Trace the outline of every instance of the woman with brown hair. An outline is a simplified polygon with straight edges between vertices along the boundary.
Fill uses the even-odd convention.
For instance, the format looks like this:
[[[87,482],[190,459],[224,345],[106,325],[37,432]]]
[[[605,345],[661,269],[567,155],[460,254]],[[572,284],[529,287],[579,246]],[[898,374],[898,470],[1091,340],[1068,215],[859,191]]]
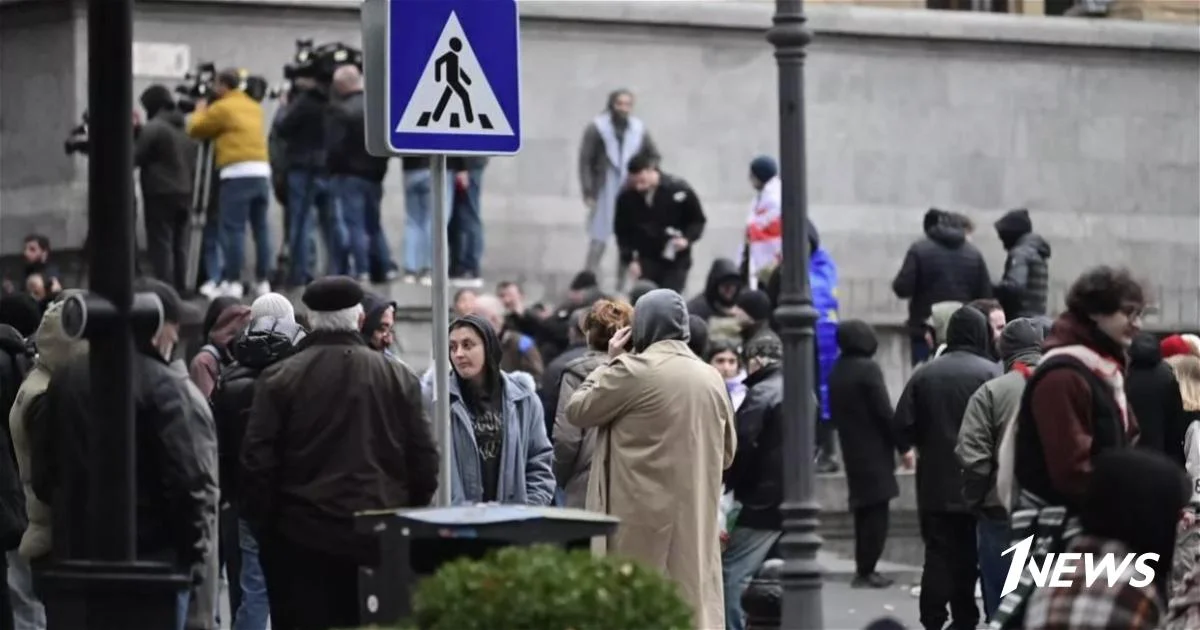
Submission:
[[[1172,587],[1166,628],[1170,630],[1196,627],[1200,620],[1200,491],[1200,441],[1200,357],[1190,354],[1179,354],[1166,359],[1178,383],[1187,428],[1183,449],[1188,476],[1191,481],[1192,495],[1177,528],[1176,547],[1171,575]]]
[[[589,348],[584,355],[567,364],[562,376],[554,425],[554,473],[559,486],[565,494],[567,507],[583,509],[586,499],[588,478],[594,445],[594,429],[582,430],[566,421],[565,408],[576,388],[586,379],[589,374],[608,360],[607,352],[609,341],[617,331],[632,324],[633,308],[625,302],[605,300],[599,300],[592,307],[584,319],[583,328]]]

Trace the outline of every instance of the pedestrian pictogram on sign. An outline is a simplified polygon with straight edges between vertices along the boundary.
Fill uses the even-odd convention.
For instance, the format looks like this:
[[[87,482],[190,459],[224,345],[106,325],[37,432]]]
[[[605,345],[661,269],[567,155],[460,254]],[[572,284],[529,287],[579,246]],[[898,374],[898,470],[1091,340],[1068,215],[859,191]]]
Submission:
[[[399,133],[429,133],[509,136],[513,132],[503,108],[498,101],[456,13],[451,11],[443,29],[429,56],[416,87],[395,130]]]

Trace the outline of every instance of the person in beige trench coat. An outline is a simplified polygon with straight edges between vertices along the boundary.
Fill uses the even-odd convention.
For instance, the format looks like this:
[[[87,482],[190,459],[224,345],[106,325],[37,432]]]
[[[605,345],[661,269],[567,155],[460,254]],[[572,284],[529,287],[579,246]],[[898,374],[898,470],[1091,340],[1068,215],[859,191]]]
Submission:
[[[732,462],[736,447],[734,415],[721,375],[695,356],[686,344],[690,335],[685,301],[674,291],[659,288],[644,295],[635,306],[633,327],[619,332],[609,344],[611,361],[592,372],[571,397],[566,410],[567,420],[576,427],[597,429],[586,503],[587,509],[618,517],[621,521],[615,534],[599,544],[600,550],[634,559],[663,573],[678,584],[682,596],[694,609],[694,627],[703,630],[724,630],[724,607],[717,515],[722,473]],[[632,352],[624,352],[624,346],[632,340]]]

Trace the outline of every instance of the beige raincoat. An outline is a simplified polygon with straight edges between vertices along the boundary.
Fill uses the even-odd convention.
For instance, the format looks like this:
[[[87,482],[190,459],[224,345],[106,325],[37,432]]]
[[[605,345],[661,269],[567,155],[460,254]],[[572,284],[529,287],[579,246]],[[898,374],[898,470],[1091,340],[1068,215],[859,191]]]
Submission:
[[[587,495],[587,509],[619,517],[618,531],[602,545],[616,555],[632,558],[665,574],[678,584],[682,597],[694,608],[694,628],[705,630],[724,629],[724,606],[717,516],[722,471],[731,464],[736,448],[734,415],[722,377],[687,348],[688,316],[682,298],[674,291],[659,289],[639,299],[634,318],[633,349],[594,371],[572,395],[565,411],[568,421],[581,428],[598,428]]]

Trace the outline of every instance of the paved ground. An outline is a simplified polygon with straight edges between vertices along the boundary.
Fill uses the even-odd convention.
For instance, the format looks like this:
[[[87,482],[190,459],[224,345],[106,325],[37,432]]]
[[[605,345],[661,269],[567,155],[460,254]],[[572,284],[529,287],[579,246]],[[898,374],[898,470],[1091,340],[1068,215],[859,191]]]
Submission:
[[[852,589],[847,582],[829,581],[824,583],[822,595],[825,630],[861,630],[873,621],[886,617],[892,617],[907,628],[919,630],[917,600],[909,593],[910,585],[904,582],[887,589]]]

